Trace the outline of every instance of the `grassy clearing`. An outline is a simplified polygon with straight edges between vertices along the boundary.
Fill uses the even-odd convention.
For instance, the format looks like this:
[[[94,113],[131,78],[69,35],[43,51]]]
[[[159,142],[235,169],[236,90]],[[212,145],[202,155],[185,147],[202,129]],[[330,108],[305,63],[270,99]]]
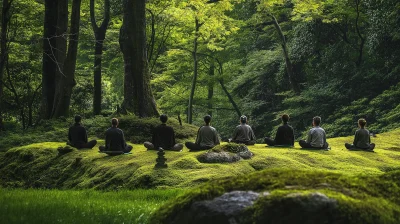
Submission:
[[[59,157],[56,147],[65,145],[65,143],[51,142],[38,143],[12,149],[5,153],[0,153],[0,184],[4,187],[25,187],[71,189],[119,189],[192,187],[206,181],[229,176],[235,176],[269,168],[283,168],[332,171],[352,175],[365,174],[372,175],[400,169],[400,143],[398,139],[400,129],[379,135],[373,139],[377,146],[374,153],[359,151],[349,151],[344,147],[344,143],[353,141],[353,136],[329,139],[332,150],[328,151],[318,150],[301,150],[297,144],[295,148],[283,148],[265,147],[264,143],[248,147],[256,154],[251,160],[244,160],[231,164],[207,164],[201,163],[195,158],[203,152],[181,152],[165,152],[169,169],[154,170],[155,160],[157,156],[156,151],[147,151],[143,145],[134,145],[133,154],[113,157],[98,153],[97,149],[74,151]],[[99,145],[104,143],[99,140]]]
[[[184,192],[181,190],[140,190],[128,191],[104,192],[89,190],[74,191],[70,190],[65,191],[55,190],[47,190],[31,189],[27,190],[15,189],[4,189],[0,188],[0,223],[149,223],[148,220],[153,211],[166,201]]]

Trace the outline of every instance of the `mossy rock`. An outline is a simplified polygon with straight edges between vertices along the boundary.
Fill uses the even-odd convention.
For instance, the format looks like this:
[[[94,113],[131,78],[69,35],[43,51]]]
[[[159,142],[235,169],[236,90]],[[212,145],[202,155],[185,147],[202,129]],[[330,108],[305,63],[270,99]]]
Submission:
[[[76,150],[76,149],[68,145],[64,147],[58,147],[57,150],[59,153],[60,154],[64,154],[69,153],[75,150]]]
[[[216,146],[205,153],[198,156],[197,159],[202,163],[231,163],[236,162],[243,158],[244,159],[248,159],[252,158],[253,154],[248,148],[246,145],[242,144],[228,143],[229,144],[220,145]]]
[[[349,176],[342,174],[329,172],[300,170],[296,171],[290,170],[274,169],[257,172],[233,178],[227,178],[213,181],[192,190],[172,201],[166,203],[154,212],[150,223],[198,223],[199,220],[181,219],[182,214],[189,213],[195,204],[211,201],[227,193],[234,191],[252,191],[261,193],[268,192],[265,196],[260,197],[251,205],[242,210],[240,215],[216,216],[210,219],[202,217],[208,224],[217,223],[222,224],[231,222],[233,217],[237,223],[355,223],[400,223],[400,194],[399,181],[400,171],[395,171],[377,176]]]

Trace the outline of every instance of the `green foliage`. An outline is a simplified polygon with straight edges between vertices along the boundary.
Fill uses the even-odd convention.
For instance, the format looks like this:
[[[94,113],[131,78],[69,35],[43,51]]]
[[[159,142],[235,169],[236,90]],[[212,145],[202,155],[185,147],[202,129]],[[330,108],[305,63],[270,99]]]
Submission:
[[[117,191],[105,192],[89,190],[72,191],[72,190],[63,191],[57,190],[36,190],[6,189],[0,188],[0,219],[5,223],[99,223],[148,223],[150,215],[162,204],[167,200],[171,199],[185,191],[180,190],[149,190]]]

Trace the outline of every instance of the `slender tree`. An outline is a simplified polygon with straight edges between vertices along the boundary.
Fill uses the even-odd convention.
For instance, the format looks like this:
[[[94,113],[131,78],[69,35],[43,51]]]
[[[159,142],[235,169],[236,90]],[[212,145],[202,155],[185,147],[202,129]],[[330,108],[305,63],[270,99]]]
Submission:
[[[90,0],[90,15],[92,27],[94,32],[95,40],[95,49],[94,72],[94,90],[93,109],[93,113],[98,116],[101,112],[102,90],[101,79],[102,81],[102,61],[103,45],[110,19],[110,0],[104,0],[104,17],[102,22],[99,27],[96,22],[94,6],[95,4],[95,0]]]
[[[123,0],[123,6],[124,10],[123,23],[120,33],[120,47],[123,54],[124,62],[124,82],[124,95],[123,110],[130,111],[141,117],[149,117],[158,115],[155,101],[150,86],[150,75],[147,56],[146,41],[145,0]]]
[[[198,19],[196,17],[195,22],[195,36],[193,42],[193,49],[192,53],[193,61],[193,77],[192,81],[191,90],[189,98],[188,109],[188,123],[191,124],[192,124],[193,104],[194,93],[195,91],[198,74],[198,60],[197,56],[198,44],[198,40],[199,30],[202,24],[200,24]]]
[[[0,131],[4,128],[3,125],[2,107],[3,89],[3,79],[5,68],[8,58],[8,28],[11,16],[10,10],[11,6],[13,0],[3,0],[2,7],[1,21],[0,40]]]

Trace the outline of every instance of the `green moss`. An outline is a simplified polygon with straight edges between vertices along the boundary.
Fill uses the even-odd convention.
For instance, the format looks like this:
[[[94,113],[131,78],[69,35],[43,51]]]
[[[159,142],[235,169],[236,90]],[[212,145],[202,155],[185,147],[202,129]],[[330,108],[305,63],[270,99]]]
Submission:
[[[237,190],[241,190],[246,191],[250,190],[260,192],[267,191],[272,192],[272,196],[260,199],[250,210],[253,215],[251,222],[260,223],[255,220],[264,220],[262,215],[266,215],[274,214],[277,219],[284,214],[286,211],[278,207],[280,200],[284,200],[283,196],[294,192],[307,193],[319,191],[325,194],[329,197],[338,201],[339,208],[344,210],[334,217],[340,219],[345,218],[353,223],[394,223],[400,213],[399,198],[400,187],[391,179],[400,176],[400,171],[395,171],[389,174],[372,176],[360,175],[356,177],[337,173],[318,171],[312,171],[300,170],[296,171],[284,169],[275,169],[271,170],[266,170],[233,178],[228,178],[217,180],[194,189],[176,199],[172,202],[167,203],[154,213],[151,223],[171,223],[177,213],[184,212],[193,201],[209,200],[230,191]],[[269,209],[270,213],[261,212]],[[289,220],[285,220],[289,223],[294,223]],[[276,207],[277,211],[271,210]]]

